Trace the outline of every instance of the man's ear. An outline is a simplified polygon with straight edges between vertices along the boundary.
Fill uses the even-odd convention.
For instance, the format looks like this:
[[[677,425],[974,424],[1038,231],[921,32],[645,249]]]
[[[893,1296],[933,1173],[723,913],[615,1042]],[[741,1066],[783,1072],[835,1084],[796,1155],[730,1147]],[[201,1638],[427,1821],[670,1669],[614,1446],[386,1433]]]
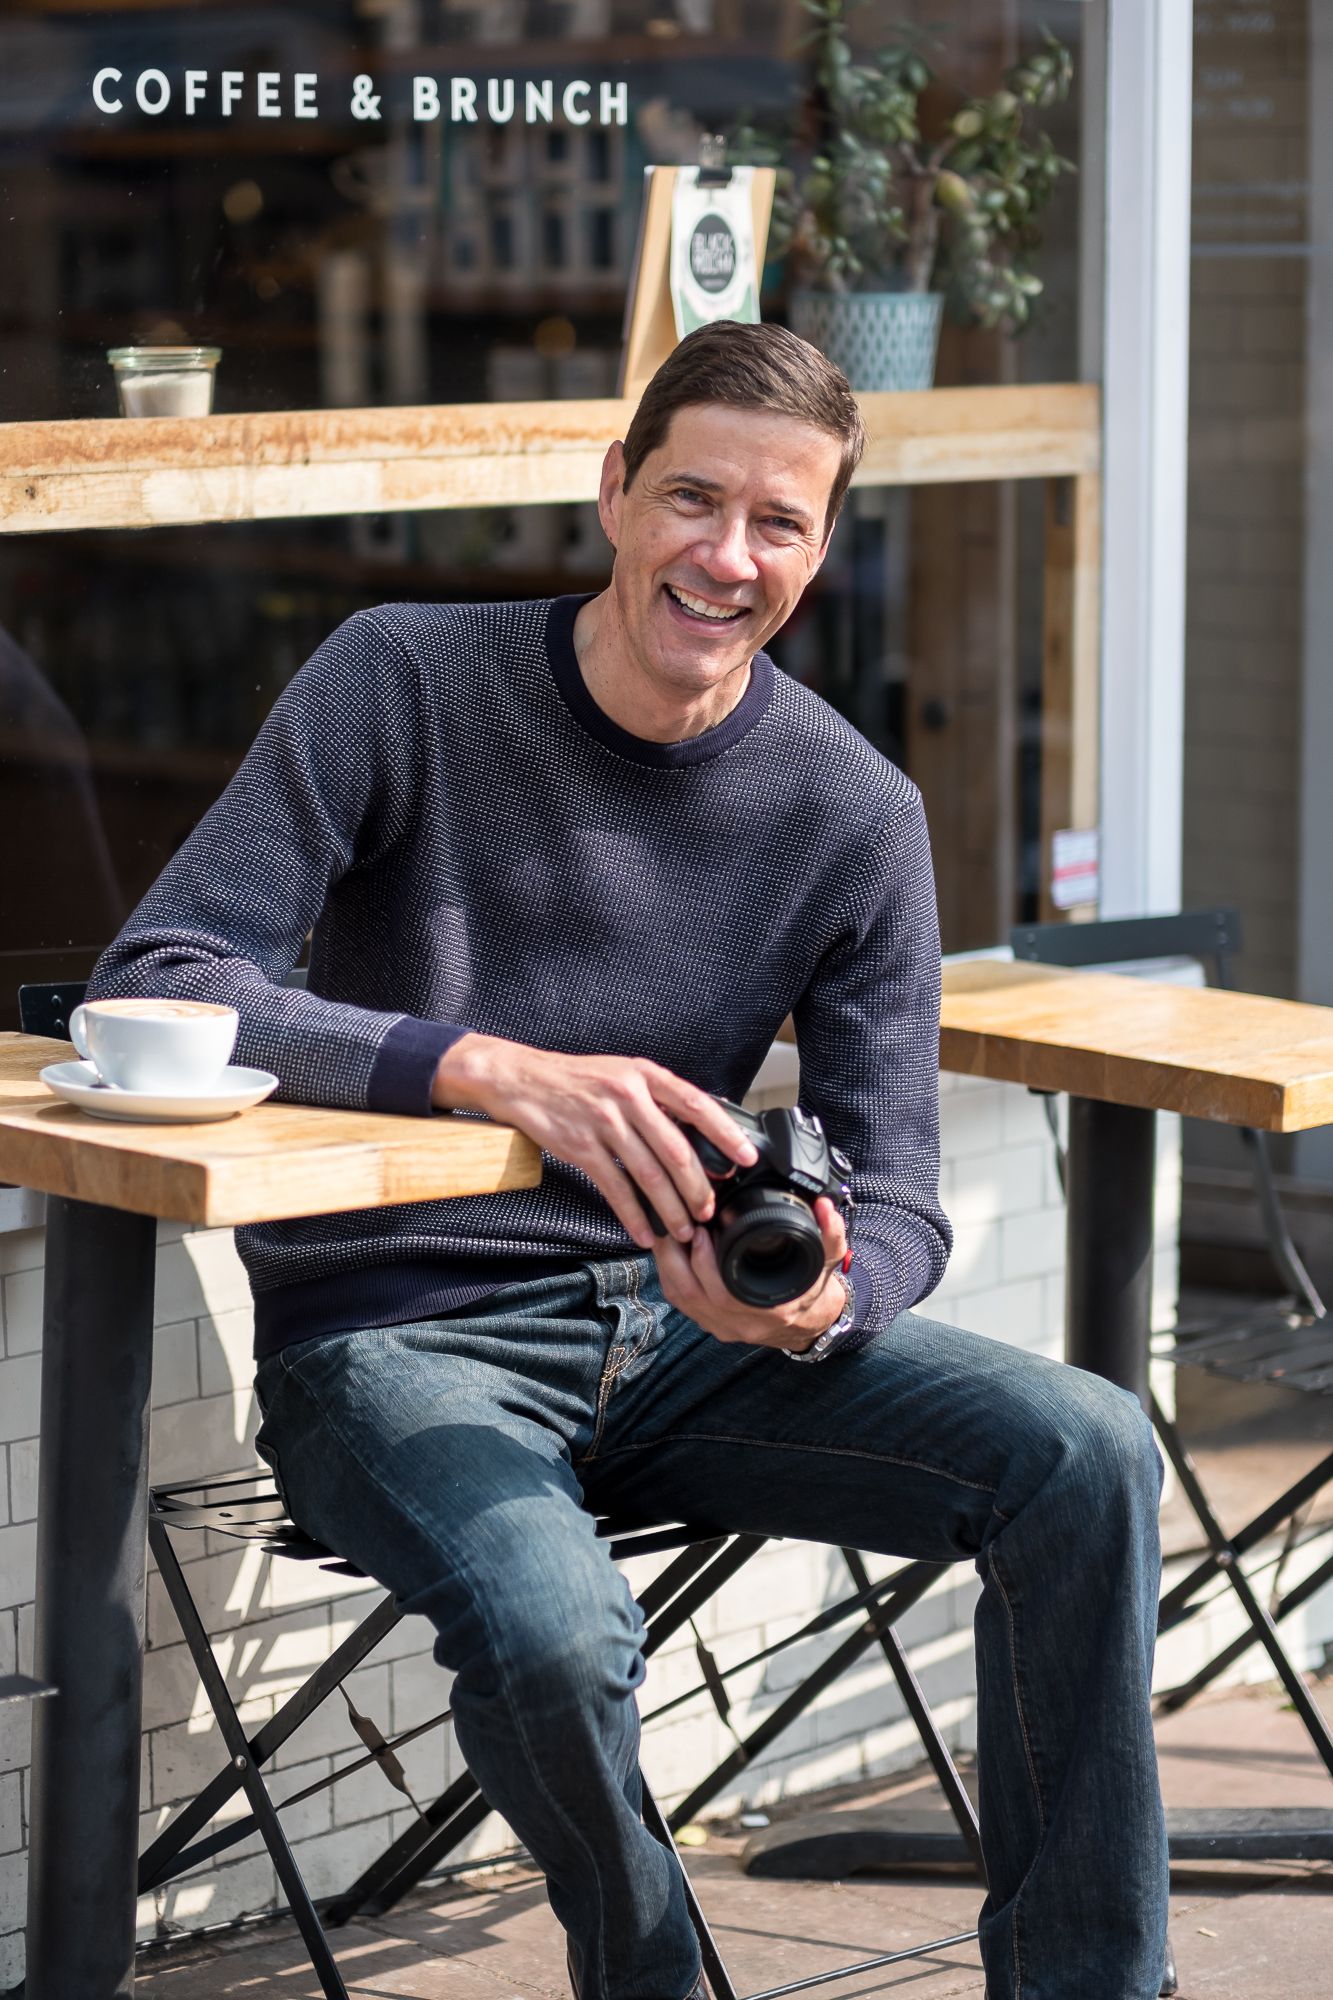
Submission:
[[[617,440],[607,449],[601,472],[598,501],[599,520],[613,548],[617,546],[620,513],[624,490],[625,459],[622,441]]]

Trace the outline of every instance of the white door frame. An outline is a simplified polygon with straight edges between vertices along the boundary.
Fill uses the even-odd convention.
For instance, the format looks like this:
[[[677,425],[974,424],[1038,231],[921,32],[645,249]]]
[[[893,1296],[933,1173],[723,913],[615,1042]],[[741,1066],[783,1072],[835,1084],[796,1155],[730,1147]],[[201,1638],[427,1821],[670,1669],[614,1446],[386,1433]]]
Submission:
[[[1333,895],[1330,890],[1330,860],[1333,856],[1333,792],[1328,767],[1333,750],[1333,566],[1328,559],[1333,543],[1333,355],[1327,333],[1333,322],[1333,128],[1329,92],[1333,84],[1333,21],[1326,6],[1312,6],[1309,21],[1309,242],[1306,374],[1306,495],[1299,844],[1297,927],[1297,995],[1304,1001],[1333,1005]],[[1333,1184],[1333,1129],[1323,1128],[1299,1136],[1294,1145],[1295,1169],[1301,1179]]]
[[[1085,372],[1102,377],[1104,399],[1104,560],[1100,778],[1101,916],[1125,916],[1174,911],[1181,901],[1193,0],[1091,0],[1086,43],[1105,27],[1103,171],[1084,199],[1102,202],[1105,249],[1099,287],[1084,273]]]

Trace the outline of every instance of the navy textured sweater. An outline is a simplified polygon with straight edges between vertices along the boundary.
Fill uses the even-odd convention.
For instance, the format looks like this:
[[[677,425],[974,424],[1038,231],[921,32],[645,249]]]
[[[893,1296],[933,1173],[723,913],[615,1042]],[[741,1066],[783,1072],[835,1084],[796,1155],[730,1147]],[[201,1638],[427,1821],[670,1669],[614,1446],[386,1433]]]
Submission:
[[[715,728],[676,744],[649,743],[618,728],[585,689],[572,632],[583,597],[532,603],[388,606],[354,615],[321,646],[283,692],[235,776],[97,964],[89,994],[175,996],[230,1003],[241,1013],[236,1061],[276,1072],[282,1098],[314,1104],[426,1115],[439,1056],[469,1028],[554,1050],[648,1057],[707,1090],[742,1099],[787,1013],[795,1013],[802,1098],[854,1162],[856,1322],[865,1339],[938,1285],[952,1240],[938,1197],[939,938],[927,831],[918,789],[824,701],[756,655],[743,699]],[[589,1178],[548,1155],[539,1188],[353,1212],[237,1230],[256,1301],[256,1353],[349,1327],[400,1323],[448,1310],[516,1278],[636,1249]],[[281,986],[313,929],[308,989]]]

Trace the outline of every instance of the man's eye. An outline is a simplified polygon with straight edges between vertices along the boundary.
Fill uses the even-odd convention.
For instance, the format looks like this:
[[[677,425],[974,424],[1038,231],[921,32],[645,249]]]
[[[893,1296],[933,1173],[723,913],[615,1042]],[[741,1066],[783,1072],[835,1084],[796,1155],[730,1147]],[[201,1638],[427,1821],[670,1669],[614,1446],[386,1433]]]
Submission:
[[[770,518],[770,525],[788,532],[800,533],[800,524],[791,518],[778,516]]]
[[[690,504],[706,504],[704,495],[696,489],[680,488],[676,490],[676,497],[685,501]]]

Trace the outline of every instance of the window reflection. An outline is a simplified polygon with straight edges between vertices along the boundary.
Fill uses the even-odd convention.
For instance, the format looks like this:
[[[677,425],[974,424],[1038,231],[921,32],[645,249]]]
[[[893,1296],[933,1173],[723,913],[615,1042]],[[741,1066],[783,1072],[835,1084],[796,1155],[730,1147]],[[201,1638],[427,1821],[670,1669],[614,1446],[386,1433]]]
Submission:
[[[55,978],[117,928],[129,911],[118,881],[93,779],[88,749],[79,724],[33,661],[8,633],[0,629],[0,851],[5,857],[5,941],[0,946],[0,961],[12,970],[9,938],[22,940],[48,977]]]
[[[809,98],[808,15],[796,0],[242,0],[242,4],[36,9],[0,21],[0,253],[0,421],[112,416],[116,404],[106,348],[148,339],[220,345],[215,407],[222,412],[601,397],[613,394],[645,163],[694,162],[702,134],[734,127],[739,113],[789,120]],[[85,954],[59,971],[77,977],[227,779],[289,674],[340,619],[363,605],[399,598],[526,597],[601,586],[610,566],[593,506],[497,509],[138,532],[0,537],[0,623],[52,703],[45,741],[83,739],[78,759],[6,750],[0,769],[5,830],[28,824],[45,785],[51,824],[80,827],[72,888],[7,894],[0,915],[0,1019],[10,1023],[17,976],[52,976],[43,953]],[[854,493],[819,584],[773,649],[781,665],[815,686],[921,783],[932,817],[946,947],[991,943],[1035,906],[1040,717],[1041,496],[1038,490],[973,487]],[[961,13],[950,0],[874,0],[848,16],[861,49],[919,29],[953,92],[983,91],[1050,25],[1080,61],[1086,9],[1073,0],[984,0]],[[936,375],[940,384],[1071,379],[1076,371],[1077,195],[1063,188],[1048,215],[1043,309],[1021,342],[975,328],[946,330]],[[414,121],[412,78],[468,77],[509,119]],[[576,78],[625,92],[626,122],[571,122],[560,97]],[[133,80],[159,67],[177,94],[159,115],[137,108]],[[122,71],[120,114],[97,112],[90,79],[108,66]],[[352,116],[353,79],[368,73],[383,96],[379,121]],[[318,118],[290,116],[296,74],[318,75]],[[1077,95],[1051,128],[1061,152],[1079,159]],[[786,278],[771,262],[764,281],[764,316],[786,316]],[[254,78],[277,73],[283,116],[259,117]],[[520,117],[526,84],[552,82],[550,119]],[[209,77],[193,115],[182,115],[185,67]],[[217,80],[227,70],[247,79],[226,117]]]

